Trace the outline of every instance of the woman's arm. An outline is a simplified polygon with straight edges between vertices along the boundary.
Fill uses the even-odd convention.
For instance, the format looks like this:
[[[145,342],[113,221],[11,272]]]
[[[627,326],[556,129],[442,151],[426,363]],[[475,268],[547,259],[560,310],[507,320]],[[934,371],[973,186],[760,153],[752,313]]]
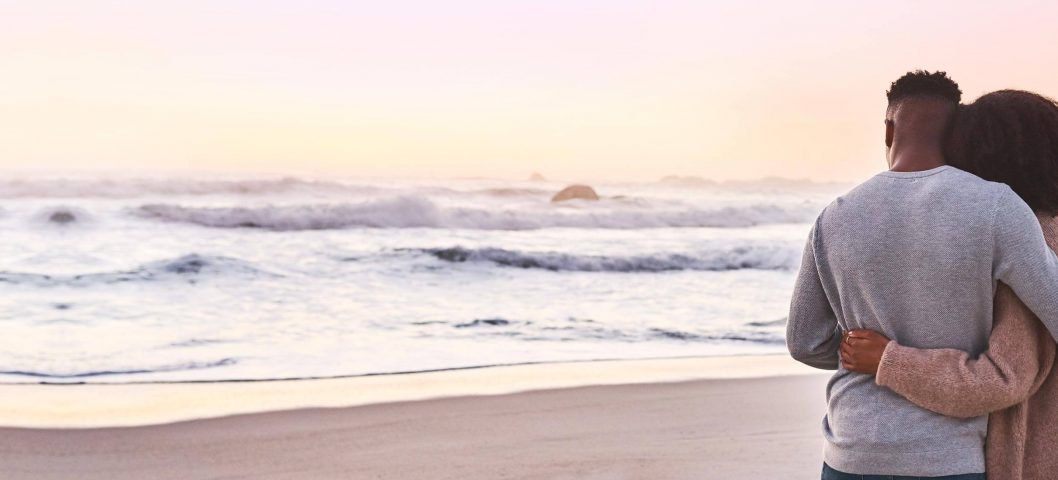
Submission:
[[[1020,403],[1029,397],[1038,387],[1040,379],[1048,374],[1055,354],[1054,343],[1044,326],[1007,286],[1000,284],[995,300],[994,326],[990,337],[988,350],[976,359],[964,351],[952,349],[917,349],[888,342],[877,361],[876,383],[891,389],[919,406],[941,414],[957,417],[976,417]],[[853,340],[842,346],[843,361],[848,356],[853,371],[870,370],[873,355],[861,355],[860,352],[878,351],[878,340],[856,338],[856,333],[852,331]]]

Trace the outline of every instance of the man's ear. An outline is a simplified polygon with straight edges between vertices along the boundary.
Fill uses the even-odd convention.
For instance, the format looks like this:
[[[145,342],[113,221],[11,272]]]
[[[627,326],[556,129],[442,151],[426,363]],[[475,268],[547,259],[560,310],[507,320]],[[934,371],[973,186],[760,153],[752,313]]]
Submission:
[[[891,148],[893,144],[894,132],[894,124],[892,120],[886,120],[885,123],[886,128],[885,131],[885,145],[887,148]]]

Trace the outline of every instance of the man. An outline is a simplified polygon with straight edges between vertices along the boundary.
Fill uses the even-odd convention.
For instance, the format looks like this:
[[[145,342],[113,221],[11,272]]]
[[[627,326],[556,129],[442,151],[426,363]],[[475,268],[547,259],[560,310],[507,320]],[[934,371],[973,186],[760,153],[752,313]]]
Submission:
[[[1005,185],[989,182],[945,164],[942,147],[945,133],[962,95],[957,85],[946,74],[917,71],[900,78],[890,86],[885,125],[889,168],[831,203],[819,216],[809,236],[795,288],[787,329],[787,346],[795,359],[818,368],[837,370],[827,386],[828,411],[824,419],[824,479],[860,478],[865,475],[983,479],[986,418],[958,419],[935,414],[874,383],[872,377],[839,369],[838,352],[843,332],[861,327],[876,330],[904,345],[922,348],[956,348],[978,354],[985,348],[991,329],[995,280],[1006,282],[1054,335],[1058,332],[1058,260],[1046,244],[1034,213]]]

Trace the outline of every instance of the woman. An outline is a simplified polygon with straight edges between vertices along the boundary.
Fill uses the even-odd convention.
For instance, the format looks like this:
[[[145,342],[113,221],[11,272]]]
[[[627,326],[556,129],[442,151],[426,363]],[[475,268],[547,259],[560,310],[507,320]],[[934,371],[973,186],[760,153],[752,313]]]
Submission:
[[[1040,479],[1058,478],[1058,369],[1055,365],[1058,346],[1048,331],[1008,287],[999,284],[994,303],[994,324],[987,351],[975,358],[967,352],[947,349],[919,349],[907,347],[869,330],[848,331],[841,348],[842,366],[851,371],[876,375],[876,383],[889,388],[922,407],[948,416],[971,417],[990,414],[986,447],[987,471],[989,480]],[[948,141],[946,156],[951,164],[985,179],[1005,183],[1037,212],[1046,240],[1052,249],[1058,251],[1058,105],[1055,101],[1030,92],[1005,90],[986,94],[972,104],[960,107]]]

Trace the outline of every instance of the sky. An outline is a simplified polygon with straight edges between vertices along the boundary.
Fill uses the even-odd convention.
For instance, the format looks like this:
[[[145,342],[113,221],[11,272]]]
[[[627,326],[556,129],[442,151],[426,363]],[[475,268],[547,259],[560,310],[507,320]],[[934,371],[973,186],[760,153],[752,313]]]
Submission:
[[[883,137],[884,94],[889,83],[910,69],[946,70],[962,85],[966,100],[999,88],[1022,88],[1057,96],[1058,4],[1045,2],[923,1],[854,2],[848,1],[535,0],[359,1],[96,1],[0,2],[0,171],[145,171],[234,172],[312,175],[523,178],[536,171],[553,178],[624,180],[654,179],[667,175],[693,175],[724,180],[773,176],[822,180],[859,180],[885,168]]]

